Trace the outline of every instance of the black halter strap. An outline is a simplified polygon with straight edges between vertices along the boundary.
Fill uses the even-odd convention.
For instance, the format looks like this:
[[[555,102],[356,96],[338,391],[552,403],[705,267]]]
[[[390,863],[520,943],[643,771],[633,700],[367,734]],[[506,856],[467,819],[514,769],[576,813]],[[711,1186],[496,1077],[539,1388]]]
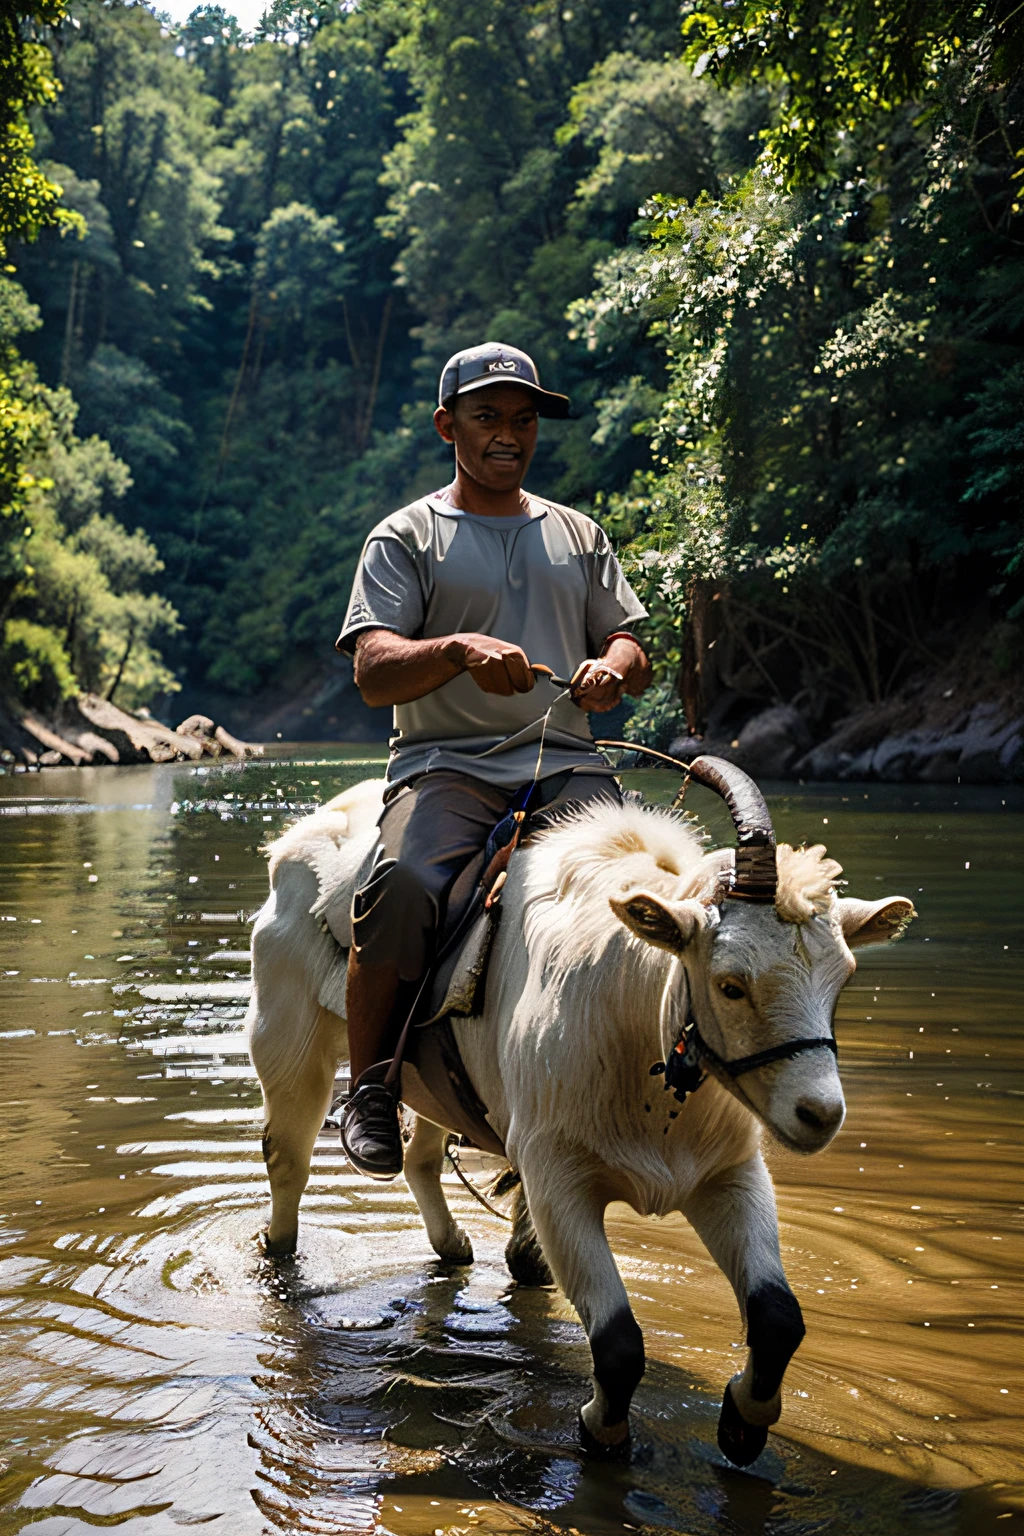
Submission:
[[[806,1050],[817,1048],[828,1048],[836,1057],[838,1054],[837,1043],[833,1037],[818,1036],[787,1041],[737,1059],[727,1060],[714,1051],[700,1035],[694,1023],[698,1053],[714,1066],[734,1079],[767,1065],[775,1061],[790,1059]]]
[[[761,1051],[730,1060],[721,1056],[705,1041],[691,1012],[667,1063],[659,1062],[650,1068],[651,1075],[665,1075],[665,1087],[672,1089],[679,1103],[684,1103],[687,1096],[698,1089],[707,1078],[701,1067],[702,1059],[715,1071],[732,1080],[779,1060],[788,1060],[808,1049],[828,1048],[837,1058],[838,1054],[837,1042],[833,1036],[816,1036],[787,1041]]]

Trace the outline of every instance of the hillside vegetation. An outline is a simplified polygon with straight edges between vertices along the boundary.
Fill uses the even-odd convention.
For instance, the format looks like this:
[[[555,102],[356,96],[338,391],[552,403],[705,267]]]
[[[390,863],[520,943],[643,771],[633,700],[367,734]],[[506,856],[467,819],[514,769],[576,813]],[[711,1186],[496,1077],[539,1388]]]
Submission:
[[[240,704],[297,689],[327,666],[360,544],[373,523],[450,473],[429,421],[438,371],[451,351],[490,336],[526,347],[549,384],[573,396],[574,420],[545,426],[530,486],[601,517],[648,602],[659,681],[631,722],[651,742],[710,726],[728,738],[765,705],[795,709],[815,739],[865,712],[895,719],[914,692],[971,679],[973,694],[1012,695],[1022,658],[1024,427],[1023,13],[1009,0],[979,4],[728,0],[700,8],[631,0],[370,0],[296,7],[278,0],[252,38],[220,7],[202,7],[180,28],[121,0],[38,1],[8,25],[7,153],[0,191],[7,264],[0,289],[0,620],[5,691],[41,710],[80,690],[165,710],[174,687]]]

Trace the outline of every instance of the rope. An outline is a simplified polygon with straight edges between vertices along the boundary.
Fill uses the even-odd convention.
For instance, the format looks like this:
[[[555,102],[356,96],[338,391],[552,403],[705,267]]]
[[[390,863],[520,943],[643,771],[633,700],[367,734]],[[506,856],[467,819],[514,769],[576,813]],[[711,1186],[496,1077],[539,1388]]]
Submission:
[[[541,727],[541,732],[536,764],[532,782],[535,787],[541,776],[541,769],[547,729],[552,710],[565,698],[571,695],[571,684],[559,693],[540,719]]]
[[[480,1204],[493,1215],[502,1220],[511,1224],[512,1218],[491,1203],[468,1177],[462,1168],[456,1151],[457,1143],[456,1133],[448,1133],[445,1144],[445,1152],[452,1164],[454,1170],[461,1183]]]
[[[595,741],[594,745],[600,749],[614,748],[636,752],[655,758],[676,768],[684,773],[689,773],[690,765],[674,757],[643,745],[624,741],[603,739]]]

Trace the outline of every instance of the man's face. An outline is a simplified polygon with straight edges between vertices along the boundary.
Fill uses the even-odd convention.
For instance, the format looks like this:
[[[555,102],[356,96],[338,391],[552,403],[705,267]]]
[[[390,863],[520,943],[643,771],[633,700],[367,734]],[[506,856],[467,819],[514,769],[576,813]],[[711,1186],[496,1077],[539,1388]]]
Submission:
[[[456,398],[452,412],[440,406],[434,416],[435,425],[443,440],[454,443],[459,466],[478,483],[491,491],[517,490],[524,478],[536,447],[538,427],[538,416],[529,391],[512,383],[485,387]]]

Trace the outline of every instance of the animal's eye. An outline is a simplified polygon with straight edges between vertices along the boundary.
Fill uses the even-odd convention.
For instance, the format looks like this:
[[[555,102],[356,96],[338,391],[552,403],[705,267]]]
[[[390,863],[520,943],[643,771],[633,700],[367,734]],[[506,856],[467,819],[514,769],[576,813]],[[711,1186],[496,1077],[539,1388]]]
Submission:
[[[721,991],[725,997],[731,1000],[740,1000],[744,998],[746,994],[741,987],[730,981],[726,981],[719,984]]]

